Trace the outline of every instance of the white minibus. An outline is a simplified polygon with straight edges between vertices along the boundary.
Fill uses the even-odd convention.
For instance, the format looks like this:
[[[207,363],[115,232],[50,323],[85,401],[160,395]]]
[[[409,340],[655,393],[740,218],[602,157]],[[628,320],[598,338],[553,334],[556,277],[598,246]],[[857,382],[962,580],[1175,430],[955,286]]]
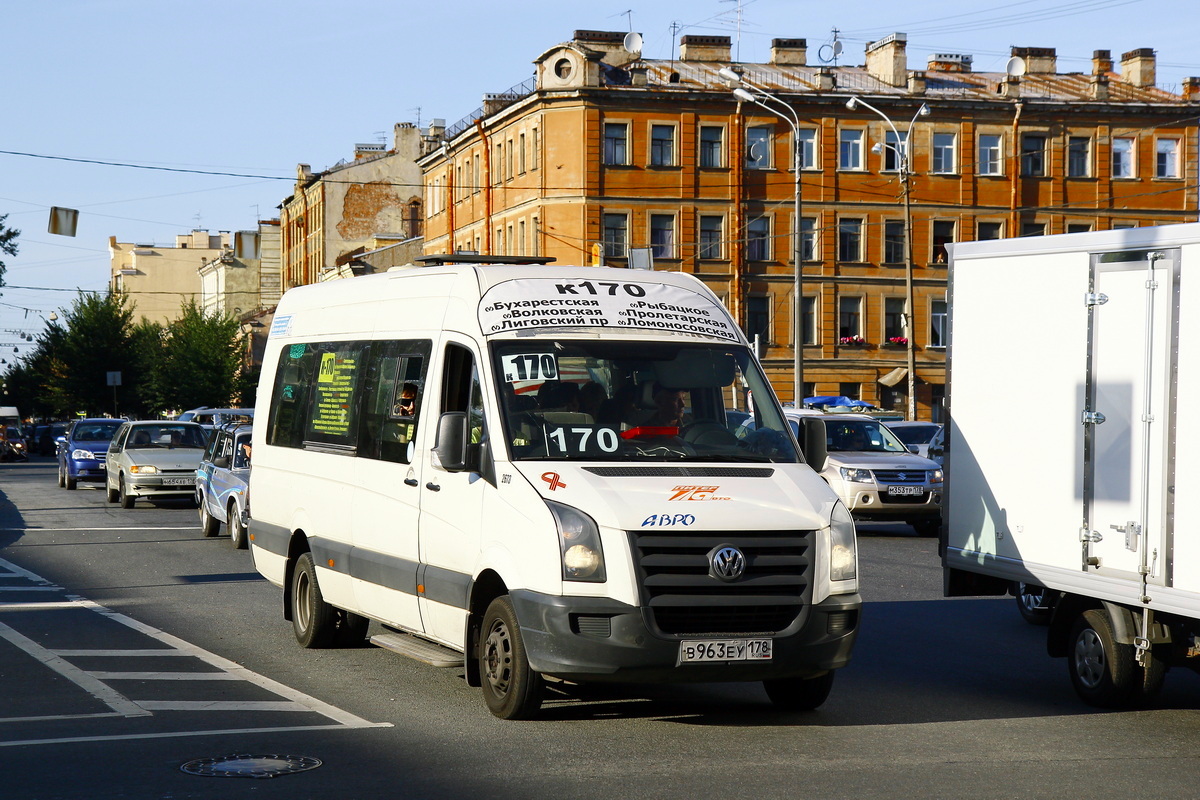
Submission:
[[[817,472],[826,457],[823,425],[803,430],[803,453],[747,340],[715,294],[690,274],[532,263],[443,263],[294,288],[281,299],[270,331],[258,390],[249,528],[255,568],[284,592],[284,613],[305,648],[361,644],[373,619],[382,632],[371,641],[438,665],[460,665],[498,718],[527,718],[539,710],[545,681],[687,682],[760,681],[777,708],[812,710],[827,699],[835,670],[848,663],[859,622],[856,539],[850,513]],[[757,424],[736,434],[732,409],[750,411]]]

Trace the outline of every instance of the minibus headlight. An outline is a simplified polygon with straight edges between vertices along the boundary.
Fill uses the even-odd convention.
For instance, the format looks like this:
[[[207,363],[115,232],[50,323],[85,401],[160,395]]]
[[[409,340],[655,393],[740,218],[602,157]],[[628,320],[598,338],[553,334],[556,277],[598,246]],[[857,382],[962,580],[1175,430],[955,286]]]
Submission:
[[[850,513],[841,502],[837,502],[831,516],[830,529],[830,581],[852,580],[856,578],[856,540],[854,523]]]
[[[871,471],[867,469],[843,467],[839,470],[843,479],[849,482],[857,482],[868,483],[873,482],[873,477]]]
[[[545,501],[554,518],[559,536],[563,579],[571,581],[602,582],[606,581],[603,553],[597,525],[589,516],[572,507],[550,501]]]

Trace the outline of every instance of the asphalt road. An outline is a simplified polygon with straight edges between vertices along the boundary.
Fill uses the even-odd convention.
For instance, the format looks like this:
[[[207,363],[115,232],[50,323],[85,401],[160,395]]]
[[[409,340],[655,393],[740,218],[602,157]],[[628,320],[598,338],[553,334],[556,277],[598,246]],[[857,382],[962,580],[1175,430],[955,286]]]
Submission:
[[[1200,675],[1174,670],[1154,708],[1100,713],[1074,698],[1064,662],[1045,656],[1042,629],[1024,623],[1011,599],[943,599],[936,541],[914,537],[906,527],[876,524],[860,527],[860,567],[866,607],[853,663],[839,674],[829,701],[815,713],[774,712],[759,685],[567,687],[553,695],[535,722],[503,722],[492,717],[457,669],[436,669],[373,647],[309,652],[296,645],[277,590],[256,576],[248,552],[232,550],[228,538],[201,536],[196,511],[185,503],[139,503],[131,511],[107,504],[100,489],[59,490],[49,459],[0,466],[0,796],[6,800],[193,798],[643,798],[1142,797],[1197,797]],[[183,766],[236,755],[281,757],[268,763],[307,769],[266,779],[189,774]]]

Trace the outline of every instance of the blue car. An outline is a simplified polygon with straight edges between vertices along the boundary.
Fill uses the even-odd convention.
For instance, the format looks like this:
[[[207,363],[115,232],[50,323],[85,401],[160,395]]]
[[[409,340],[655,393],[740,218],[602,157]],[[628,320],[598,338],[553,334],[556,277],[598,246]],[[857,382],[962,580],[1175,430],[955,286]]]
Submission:
[[[106,454],[111,439],[124,420],[107,418],[86,418],[75,421],[60,442],[57,453],[58,465],[58,485],[69,490],[75,490],[79,481],[101,483],[106,479]]]

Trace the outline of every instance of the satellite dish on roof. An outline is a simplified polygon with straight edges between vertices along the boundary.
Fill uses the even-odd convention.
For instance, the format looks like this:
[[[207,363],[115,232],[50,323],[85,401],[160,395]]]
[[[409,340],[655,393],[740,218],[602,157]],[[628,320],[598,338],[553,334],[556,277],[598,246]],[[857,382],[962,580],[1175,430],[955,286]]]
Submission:
[[[633,32],[626,34],[623,40],[623,47],[629,52],[635,54],[640,54],[643,46],[643,38],[639,33]]]
[[[1007,61],[1005,69],[1006,73],[1012,77],[1018,77],[1023,76],[1026,72],[1027,66],[1025,60],[1018,56],[1013,56]]]
[[[835,57],[840,55],[843,51],[843,43],[839,40],[835,39],[832,45],[832,52]]]

